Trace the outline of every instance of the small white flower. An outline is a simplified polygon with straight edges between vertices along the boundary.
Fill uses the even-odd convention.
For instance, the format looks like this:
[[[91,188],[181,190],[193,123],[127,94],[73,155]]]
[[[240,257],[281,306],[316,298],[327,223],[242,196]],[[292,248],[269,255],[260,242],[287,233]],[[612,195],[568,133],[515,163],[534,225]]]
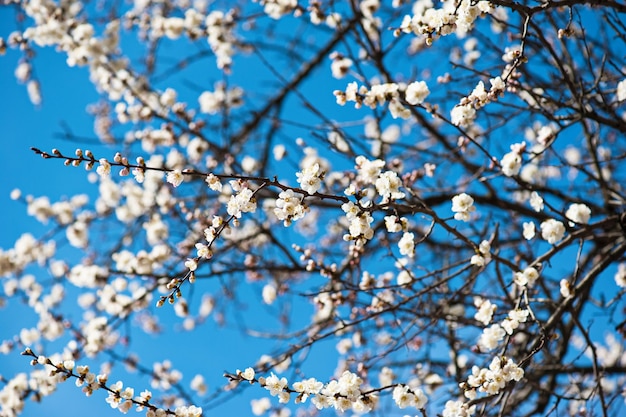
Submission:
[[[570,220],[569,225],[573,227],[575,223],[582,224],[588,224],[591,215],[591,211],[589,207],[584,204],[571,204],[566,213],[566,217]]]
[[[518,174],[521,168],[522,162],[522,158],[520,154],[516,152],[510,152],[505,154],[502,159],[500,163],[502,171],[505,175],[510,177]]]
[[[270,391],[270,395],[275,396],[282,392],[287,385],[287,379],[283,377],[279,379],[276,375],[272,373],[271,375],[264,380],[264,387]]]
[[[479,339],[478,344],[482,351],[488,351],[492,350],[497,347],[498,343],[503,340],[506,334],[505,330],[498,324],[494,324],[489,327],[484,329]]]
[[[408,103],[412,105],[415,105],[423,103],[425,99],[430,93],[429,89],[427,85],[424,81],[417,81],[408,85],[405,92],[405,98]]]
[[[303,206],[301,198],[294,193],[292,189],[281,192],[275,204],[274,213],[279,220],[283,220],[285,226],[289,226],[292,222],[301,219],[305,213],[305,206]]]
[[[572,286],[567,279],[562,279],[560,282],[560,294],[565,298],[566,298],[572,295]]]
[[[486,262],[484,257],[481,255],[476,254],[472,256],[470,260],[470,264],[473,265],[480,267],[484,266]]]
[[[626,78],[618,83],[616,91],[616,96],[618,101],[622,101],[626,100]]]
[[[470,125],[474,121],[476,114],[475,109],[469,104],[465,105],[458,105],[453,108],[451,112],[451,122],[456,126],[466,127]]]
[[[454,219],[467,222],[470,218],[470,214],[476,210],[474,206],[473,207],[474,200],[471,196],[465,193],[457,195],[452,198],[452,211],[455,212]]]
[[[252,212],[256,211],[257,205],[256,201],[253,197],[253,191],[248,188],[242,188],[237,195],[232,195],[227,205],[227,210],[228,214],[237,218],[241,218],[242,212]]]
[[[555,244],[563,238],[565,232],[565,228],[562,222],[558,221],[554,219],[550,219],[541,223],[540,227],[541,229],[542,238],[547,241],[551,244]]]
[[[414,234],[409,232],[404,232],[402,237],[398,244],[400,250],[400,254],[411,257],[415,257],[415,249]]]
[[[514,280],[516,284],[522,287],[532,286],[539,276],[538,272],[535,268],[531,267],[526,267],[523,272],[516,272],[514,275]]]
[[[210,189],[214,191],[221,192],[223,187],[218,177],[211,173],[210,174],[209,173],[205,179],[205,180]]]
[[[242,371],[244,372],[237,370],[237,374],[242,378],[248,381],[252,381],[253,380],[255,376],[255,372],[253,368],[249,367]]]
[[[311,195],[316,193],[321,187],[321,178],[323,174],[318,163],[315,163],[306,167],[300,172],[296,173],[297,178],[297,182],[300,184],[302,189]]]
[[[184,178],[184,176],[180,170],[174,170],[167,173],[167,182],[171,184],[175,187],[177,187],[183,182]]]
[[[529,202],[531,206],[536,212],[540,212],[544,207],[544,202],[540,195],[535,191],[534,190],[531,194]]]
[[[402,219],[398,220],[397,216],[393,215],[389,216],[385,216],[384,221],[385,219],[385,224],[386,228],[389,233],[396,233],[402,231]]]
[[[196,270],[198,266],[198,264],[196,260],[192,258],[190,258],[185,261],[185,266],[192,272]]]
[[[535,224],[532,222],[524,222],[523,225],[523,237],[527,240],[531,240],[535,235],[536,231]]]
[[[382,202],[386,203],[391,200],[401,199],[405,197],[405,194],[403,192],[399,191],[399,187],[402,186],[402,182],[397,173],[393,171],[387,171],[380,174],[378,178],[375,182],[375,186],[378,194],[382,196]]]
[[[478,321],[482,323],[486,326],[491,322],[494,313],[497,307],[496,305],[492,304],[489,300],[485,300],[478,297],[474,302],[475,306],[479,308],[474,317]]]
[[[101,177],[109,177],[111,173],[111,166],[109,162],[104,158],[99,159],[99,165],[96,171]]]
[[[275,301],[277,294],[276,286],[272,284],[267,284],[263,287],[262,294],[263,302],[266,304],[270,305]]]

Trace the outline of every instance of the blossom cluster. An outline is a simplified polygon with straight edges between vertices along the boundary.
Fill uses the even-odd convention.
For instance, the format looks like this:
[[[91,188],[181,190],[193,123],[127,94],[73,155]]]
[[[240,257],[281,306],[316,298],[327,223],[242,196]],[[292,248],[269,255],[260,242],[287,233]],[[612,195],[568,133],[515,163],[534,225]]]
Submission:
[[[462,36],[472,29],[475,21],[480,15],[493,13],[494,9],[491,3],[487,1],[483,1],[473,2],[469,0],[464,0],[459,3],[448,0],[441,3],[441,8],[423,7],[421,11],[411,16],[407,15],[404,17],[399,29],[395,32],[396,36],[403,32],[427,36],[427,43],[432,43],[433,35],[439,35],[444,36],[455,32]]]
[[[394,119],[397,118],[408,119],[411,115],[411,111],[402,103],[402,99],[411,106],[422,104],[430,92],[427,84],[423,81],[416,81],[409,84],[388,83],[374,84],[369,88],[363,85],[360,88],[356,82],[352,82],[347,85],[345,91],[337,90],[333,92],[339,105],[344,105],[348,102],[355,102],[355,108],[359,108],[363,105],[370,107],[371,109],[388,104],[388,108],[391,115]]]
[[[502,391],[510,381],[520,381],[524,375],[524,370],[509,358],[503,357],[494,357],[488,368],[480,368],[477,366],[472,367],[472,374],[468,377],[467,381],[460,384],[464,391],[465,397],[471,400],[476,399],[478,392],[484,393],[488,395],[495,395]]]
[[[331,407],[341,412],[349,410],[359,413],[368,412],[375,408],[378,402],[378,397],[371,393],[367,393],[363,386],[363,381],[358,375],[345,370],[340,377],[325,384],[313,378],[296,382],[290,388],[285,377],[280,378],[273,374],[267,377],[258,377],[258,382],[273,396],[277,396],[281,403],[288,403],[292,394],[296,394],[296,403],[303,403],[310,397],[313,404],[319,410]],[[249,380],[245,376],[243,379]]]
[[[232,195],[229,200],[227,206],[227,211],[230,216],[234,216],[236,218],[241,218],[242,213],[248,212],[252,212],[256,211],[257,206],[256,201],[254,198],[254,193],[251,189],[246,187],[242,187],[237,193],[236,195]]]
[[[491,102],[497,100],[498,96],[502,94],[506,88],[506,84],[500,76],[490,79],[491,86],[489,92],[485,88],[484,83],[480,81],[469,96],[463,97],[457,105],[450,112],[452,124],[456,126],[465,127],[471,126],[477,115],[476,111]]]
[[[478,345],[482,351],[490,351],[496,348],[506,335],[512,335],[516,329],[520,326],[520,324],[526,322],[530,313],[528,309],[512,309],[508,314],[500,323],[495,323],[490,326],[483,329],[478,341]],[[491,305],[490,301],[480,301],[479,309],[474,318],[486,325],[490,322],[496,306]]]
[[[282,220],[285,226],[289,226],[292,222],[304,217],[307,208],[302,203],[302,198],[296,196],[293,190],[289,189],[280,193],[279,197],[276,201],[276,206],[274,210],[274,213],[279,220]]]
[[[349,234],[344,235],[344,240],[355,240],[358,242],[363,242],[372,239],[374,234],[371,224],[374,220],[370,213],[352,202],[348,202],[343,204],[341,208],[345,212],[347,220],[349,221]]]
[[[466,222],[470,220],[470,215],[477,209],[474,205],[474,199],[469,195],[465,193],[460,193],[462,194],[457,195],[452,198],[452,210],[455,214],[454,215],[454,219]]]

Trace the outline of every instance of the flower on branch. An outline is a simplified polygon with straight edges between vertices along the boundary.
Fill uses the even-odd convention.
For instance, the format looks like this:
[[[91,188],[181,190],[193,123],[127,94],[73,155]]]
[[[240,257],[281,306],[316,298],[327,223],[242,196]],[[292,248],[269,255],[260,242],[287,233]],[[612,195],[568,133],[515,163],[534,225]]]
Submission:
[[[466,222],[470,220],[470,214],[477,209],[473,206],[474,200],[471,196],[465,193],[457,195],[452,198],[452,210],[455,214],[454,219]]]

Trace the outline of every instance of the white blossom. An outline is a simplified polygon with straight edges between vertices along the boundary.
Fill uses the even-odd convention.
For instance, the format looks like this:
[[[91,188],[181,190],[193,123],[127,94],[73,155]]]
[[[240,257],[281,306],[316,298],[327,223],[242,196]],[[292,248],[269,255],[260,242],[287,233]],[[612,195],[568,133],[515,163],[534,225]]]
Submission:
[[[320,189],[322,184],[321,179],[324,174],[320,167],[319,163],[315,163],[307,166],[300,172],[296,173],[297,181],[300,185],[303,190],[312,195],[316,193]]]
[[[465,193],[457,195],[452,198],[452,210],[455,214],[454,219],[467,222],[470,218],[470,214],[477,209],[473,206],[474,200],[471,196]]]
[[[523,237],[527,240],[531,240],[535,235],[536,231],[535,223],[531,221],[529,222],[524,222],[523,225]]]
[[[575,223],[582,224],[588,224],[590,219],[591,214],[591,210],[588,206],[584,204],[580,204],[576,203],[569,206],[568,210],[566,212],[566,217],[570,220],[569,225],[573,227]]]
[[[398,245],[401,255],[407,256],[411,257],[411,258],[415,256],[415,249],[414,234],[409,232],[405,232],[399,242]]]
[[[618,83],[616,90],[616,95],[617,101],[622,101],[626,100],[626,78]]]
[[[493,314],[497,307],[496,305],[487,300],[477,297],[474,301],[475,305],[478,309],[474,317],[477,320],[482,323],[486,326],[491,322]]]
[[[489,327],[484,329],[479,339],[478,344],[482,351],[489,351],[494,349],[498,346],[499,342],[503,340],[506,334],[505,330],[498,324],[494,324]]]
[[[533,191],[530,196],[530,200],[529,201],[532,208],[537,212],[539,212],[543,210],[544,206],[544,202],[540,195],[535,191]]]
[[[252,212],[256,211],[257,206],[256,201],[253,197],[253,191],[248,188],[243,188],[235,195],[231,196],[229,201],[227,205],[227,210],[228,214],[237,218],[241,217],[242,213],[247,212]]]
[[[522,287],[533,286],[535,281],[538,279],[539,275],[538,271],[532,267],[528,267],[523,270],[525,271],[516,272],[514,275],[514,280],[516,284]]]
[[[385,203],[391,200],[395,200],[404,198],[405,194],[398,189],[402,186],[401,180],[396,172],[392,171],[385,171],[379,175],[375,182],[376,189],[378,194],[382,196],[382,201]]]
[[[167,182],[171,184],[175,187],[178,187],[184,180],[184,174],[180,171],[182,170],[174,170],[167,173]]]
[[[451,122],[456,126],[467,127],[471,125],[474,120],[476,116],[476,110],[469,104],[465,105],[458,105],[454,107],[451,111]]]
[[[554,219],[549,219],[543,222],[542,222],[540,226],[542,238],[552,244],[559,242],[563,237],[565,232],[565,228],[562,222],[558,221]]]
[[[424,81],[417,81],[408,85],[405,91],[405,98],[408,103],[412,105],[415,105],[423,103],[425,99],[429,94],[430,92],[427,85]]]
[[[571,283],[566,279],[562,279],[559,284],[560,290],[560,294],[565,298],[570,297],[572,294],[572,288],[573,290]]]
[[[281,192],[275,204],[274,213],[279,220],[283,220],[285,226],[289,226],[293,220],[295,221],[304,217],[305,209],[301,197],[295,195],[294,191],[290,189]]]
[[[505,154],[500,162],[502,168],[502,172],[507,176],[513,176],[518,174],[521,168],[522,162],[522,158],[520,154],[516,152],[510,152]]]

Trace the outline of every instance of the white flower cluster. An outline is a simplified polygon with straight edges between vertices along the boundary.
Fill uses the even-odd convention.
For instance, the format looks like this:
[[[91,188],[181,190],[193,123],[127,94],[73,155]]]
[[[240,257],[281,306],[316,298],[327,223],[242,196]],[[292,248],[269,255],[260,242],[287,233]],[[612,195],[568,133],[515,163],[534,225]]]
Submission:
[[[490,79],[491,86],[489,92],[485,88],[484,83],[480,81],[469,96],[462,98],[459,103],[451,111],[451,121],[455,126],[466,127],[471,126],[476,117],[476,110],[481,108],[493,101],[497,100],[498,96],[504,92],[506,85],[500,76]]]
[[[369,240],[373,238],[374,232],[370,225],[373,221],[373,219],[369,212],[363,210],[358,206],[352,202],[348,202],[343,204],[341,208],[346,213],[346,217],[350,223],[349,224],[349,234],[344,235],[344,240],[348,241],[351,240],[355,240],[359,243],[364,243],[364,240]]]
[[[325,173],[321,168],[319,163],[315,162],[315,163],[305,166],[300,172],[296,173],[297,181],[300,185],[302,189],[311,195],[316,193],[321,187],[322,183],[322,179]]]
[[[230,12],[226,14],[222,11],[214,10],[206,17],[205,22],[208,37],[207,39],[210,46],[217,58],[217,67],[228,71],[232,63],[232,57],[234,54],[234,46],[237,41],[234,35],[233,30],[235,23],[234,15]]]
[[[522,164],[522,154],[526,146],[525,142],[520,143],[511,145],[511,152],[505,154],[500,162],[500,164],[503,174],[509,177],[519,174]]]
[[[478,345],[482,351],[490,351],[496,348],[498,345],[504,338],[506,334],[505,330],[503,329],[501,325],[496,323],[484,329],[478,341]]]
[[[394,33],[397,37],[401,32],[427,36],[427,43],[431,45],[434,34],[444,36],[456,32],[459,36],[463,36],[473,28],[475,20],[480,16],[484,14],[493,13],[494,9],[490,2],[484,1],[473,2],[469,0],[463,0],[459,3],[452,0],[444,0],[440,8],[428,7],[422,8],[421,12],[412,16],[405,16],[399,29]]]
[[[60,373],[53,374],[47,369],[35,369],[28,374],[24,372],[19,373],[10,379],[4,379],[2,389],[0,389],[0,411],[3,416],[19,416],[24,410],[26,401],[33,392],[42,397],[50,395],[56,391],[58,383],[64,381],[64,375]]]
[[[472,375],[470,375],[465,383],[461,383],[466,398],[473,400],[477,397],[477,392],[481,392],[490,395],[498,394],[511,381],[520,381],[524,375],[524,370],[520,367],[509,358],[503,357],[494,357],[488,368],[480,368],[477,366],[472,367]]]
[[[39,379],[26,380],[26,374],[21,374],[17,380],[12,380],[0,393],[0,399],[2,399],[3,411],[9,410],[12,399],[6,396],[8,388],[12,388],[14,392],[18,392],[19,383],[12,386],[13,382],[25,381],[24,388],[33,389],[40,395],[47,395],[56,389],[56,384],[71,378],[75,378],[75,385],[82,388],[83,393],[87,396],[91,396],[95,390],[104,389],[109,393],[106,401],[111,407],[125,414],[134,407],[137,412],[146,410],[146,417],[165,417],[173,413],[168,410],[158,408],[150,404],[152,393],[147,390],[142,391],[139,395],[135,396],[135,390],[131,387],[124,387],[121,381],[108,385],[108,376],[105,372],[97,375],[90,371],[89,365],[76,365],[73,359],[63,360],[55,356],[47,357],[42,355],[36,356],[28,347],[23,354],[35,357],[31,364],[45,366],[45,370],[37,370],[31,374]],[[185,406],[180,405],[174,411],[175,417],[202,417],[202,408],[193,405]]]
[[[90,293],[84,293],[83,305],[89,305],[94,304],[99,311],[103,311],[111,316],[124,318],[132,312],[138,312],[146,308],[152,300],[152,295],[146,288],[135,281],[129,284],[126,278],[117,277],[106,284],[97,291],[95,299],[88,299],[94,294]],[[90,301],[95,301],[95,303],[90,303]]]
[[[532,287],[537,279],[539,278],[539,274],[537,270],[533,267],[527,267],[523,271],[519,271],[514,273],[514,282],[519,286],[523,288],[526,287]]]
[[[201,113],[213,115],[225,109],[230,109],[240,107],[243,103],[243,90],[239,87],[233,87],[228,90],[223,82],[217,82],[214,87],[214,92],[204,91],[198,98]]]
[[[291,393],[297,393],[296,403],[303,403],[310,397],[312,402],[318,410],[332,407],[341,412],[349,410],[359,413],[371,411],[377,404],[378,398],[372,394],[364,394],[362,388],[363,380],[357,375],[348,371],[344,371],[340,378],[324,384],[312,378],[294,383],[291,390],[285,377],[280,378],[273,374],[266,378],[262,377],[258,379],[259,383],[269,391],[271,396],[278,396],[280,403],[287,403],[290,399]]]
[[[419,388],[413,389],[406,385],[398,385],[393,389],[392,397],[395,402],[400,409],[403,409],[409,407],[413,407],[419,409],[424,409],[427,402],[427,398],[423,391]]]
[[[379,175],[375,182],[375,186],[378,193],[382,198],[382,204],[389,202],[391,200],[395,200],[404,198],[405,194],[398,189],[402,186],[402,182],[397,173],[393,171],[385,171]]]
[[[477,312],[475,314],[474,318],[485,325],[487,325],[491,322],[493,314],[498,307],[494,304],[493,304],[488,300],[483,299],[479,297],[475,297],[474,304],[477,308]]]
[[[26,198],[28,215],[34,217],[40,222],[46,224],[51,218],[62,225],[66,225],[72,223],[77,216],[77,213],[88,203],[88,199],[87,195],[77,195],[68,200],[51,203],[48,197],[44,196],[35,198],[29,194]]]
[[[552,244],[558,243],[563,237],[565,233],[565,227],[563,223],[557,220],[553,219],[549,219],[543,222],[542,222],[540,226],[542,238]]]
[[[241,218],[243,212],[255,212],[257,208],[257,204],[254,198],[254,194],[251,189],[246,187],[242,187],[237,193],[236,195],[232,195],[227,205],[227,212],[230,216],[234,216],[236,218]]]
[[[508,335],[512,335],[514,331],[519,327],[520,323],[526,322],[528,317],[530,313],[528,309],[515,309],[510,311],[509,311],[508,315],[501,323],[502,328],[505,330]]]
[[[390,233],[396,233],[407,229],[408,225],[408,220],[404,217],[398,218],[396,215],[384,216],[386,230]]]
[[[452,198],[452,211],[455,213],[453,217],[457,220],[467,222],[470,218],[470,214],[476,210],[475,206],[473,206],[474,200],[471,196],[465,193],[460,193],[462,194],[457,195]]]
[[[460,401],[448,400],[445,405],[442,415],[442,417],[471,417],[474,413],[477,405],[469,405]]]
[[[54,241],[42,242],[36,240],[34,236],[28,233],[24,233],[17,239],[13,248],[6,250],[0,249],[0,276],[7,276],[12,273],[17,273],[21,274],[26,266],[31,263],[36,262],[43,265],[46,261],[54,256],[56,252],[56,245]]]
[[[298,5],[297,0],[254,0],[255,2],[258,1],[264,6],[264,11],[267,15],[273,19],[279,19],[285,15],[292,13],[297,9]]]
[[[341,54],[337,52],[333,52],[330,56],[331,60],[332,60],[331,67],[332,76],[337,79],[344,78],[348,73],[353,64],[353,62],[350,58],[346,57]]]
[[[491,245],[489,241],[483,240],[480,244],[478,248],[478,253],[472,256],[471,261],[470,259],[470,264],[475,265],[481,267],[487,264],[491,258],[490,252],[491,250]]]
[[[415,237],[413,233],[409,232],[404,232],[402,237],[398,243],[399,250],[401,255],[406,256],[413,258],[415,255]]]
[[[539,212],[543,210],[544,206],[544,201],[542,197],[535,191],[534,191],[530,194],[529,203],[533,209],[537,212]]]
[[[626,79],[624,79],[617,84],[616,93],[616,98],[618,102],[620,102],[626,100]]]
[[[380,204],[386,204],[393,200],[404,199],[405,193],[399,190],[403,185],[402,180],[394,170],[382,171],[386,163],[382,160],[378,159],[374,160],[370,160],[363,156],[357,156],[355,160],[357,172],[357,179],[345,191],[345,195],[356,195],[357,191],[363,205],[367,205],[378,194],[381,198]]]
[[[591,210],[587,205],[583,204],[576,203],[571,205],[566,212],[566,216],[569,221],[569,226],[573,226],[577,223],[578,224],[588,224],[591,216]]]
[[[302,204],[302,198],[298,196],[290,189],[281,192],[275,204],[274,213],[279,220],[283,220],[285,227],[289,226],[291,222],[303,218],[307,208]]]
[[[151,274],[160,268],[165,260],[169,258],[171,251],[167,245],[163,244],[158,244],[153,246],[151,251],[139,250],[136,254],[126,250],[122,250],[113,254],[112,258],[116,263],[116,269],[128,273],[135,274]],[[106,280],[107,270],[96,265],[76,265],[69,274],[74,276],[72,280],[76,285],[88,286],[96,283],[96,280]]]
[[[398,118],[407,119],[411,116],[411,112],[401,102],[401,92],[403,92],[405,101],[411,105],[422,104],[430,92],[427,85],[424,81],[416,81],[407,86],[394,83],[373,84],[369,90],[366,86],[359,87],[355,81],[348,84],[345,91],[337,90],[333,92],[336,98],[337,104],[344,106],[348,102],[355,102],[355,108],[360,108],[363,104],[374,110],[377,106],[388,104],[389,110],[393,118]]]
[[[490,326],[485,328],[478,339],[478,345],[483,352],[487,352],[496,348],[506,335],[512,335],[515,329],[519,327],[521,323],[525,323],[530,313],[527,309],[515,309],[510,311],[506,318],[502,322],[493,324]],[[493,308],[488,305],[482,313],[482,304],[481,307],[476,315],[476,320],[480,319],[484,323],[489,317],[489,309]]]

